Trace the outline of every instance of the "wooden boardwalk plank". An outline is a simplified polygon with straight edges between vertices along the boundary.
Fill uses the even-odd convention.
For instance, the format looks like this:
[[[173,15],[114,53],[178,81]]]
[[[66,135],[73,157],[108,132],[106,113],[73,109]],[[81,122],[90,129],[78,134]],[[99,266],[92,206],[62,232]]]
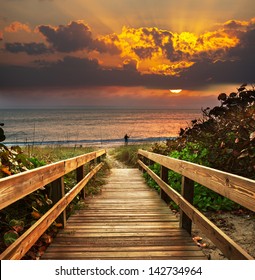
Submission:
[[[160,198],[157,193],[146,185],[138,169],[113,169],[108,179],[108,183],[103,187],[100,195],[86,199],[87,207],[78,211],[68,219],[65,229],[61,230],[56,237],[41,259],[134,259],[206,259],[201,250],[196,246],[187,232],[179,228],[179,223],[177,219],[164,202]]]

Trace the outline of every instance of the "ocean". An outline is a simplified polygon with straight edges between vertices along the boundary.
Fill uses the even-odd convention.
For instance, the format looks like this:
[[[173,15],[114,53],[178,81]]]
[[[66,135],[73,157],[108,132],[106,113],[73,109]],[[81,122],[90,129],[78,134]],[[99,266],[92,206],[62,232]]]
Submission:
[[[123,143],[125,133],[130,136],[129,140],[131,143],[152,142],[163,141],[169,138],[177,136],[181,128],[185,128],[190,124],[191,120],[202,117],[201,110],[188,110],[158,109],[96,108],[82,108],[74,109],[0,109],[0,123],[4,123],[3,129],[5,133],[6,139],[3,143],[7,145],[73,145],[113,145]]]

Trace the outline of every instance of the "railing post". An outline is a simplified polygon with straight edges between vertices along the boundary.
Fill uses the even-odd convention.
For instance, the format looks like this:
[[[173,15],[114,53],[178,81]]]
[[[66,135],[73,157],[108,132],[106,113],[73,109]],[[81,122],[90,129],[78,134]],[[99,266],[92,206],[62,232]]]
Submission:
[[[81,166],[76,169],[76,175],[77,183],[81,181],[84,178],[85,174],[84,165]],[[82,199],[85,199],[85,187],[84,187],[81,192],[81,195]]]
[[[96,158],[96,162],[98,165],[101,161],[101,156],[100,156]]]
[[[144,162],[144,159],[142,155],[138,153],[137,157],[139,158],[137,159],[143,162]],[[145,173],[144,169],[142,168],[140,164],[139,163],[138,167],[141,172],[142,170],[142,173]]]
[[[51,183],[52,189],[52,200],[54,204],[60,200],[65,194],[64,177],[60,177]],[[64,210],[58,217],[56,220],[58,222],[62,224],[64,228],[66,225],[66,210]]]
[[[141,161],[145,164],[146,164],[146,160],[144,156],[141,156]],[[142,173],[145,174],[146,172],[144,168],[142,167],[141,166]]]
[[[160,174],[160,178],[163,179],[161,180],[168,184],[168,173],[169,169],[164,166],[161,166]],[[164,192],[164,189],[163,191],[161,187],[160,189],[160,195],[161,199],[165,201],[167,203],[169,203],[171,200],[168,195]]]
[[[189,203],[193,204],[194,190],[194,181],[184,176],[182,176],[182,183],[181,194]],[[192,221],[180,208],[180,227],[184,229],[190,234],[191,234],[192,226]]]

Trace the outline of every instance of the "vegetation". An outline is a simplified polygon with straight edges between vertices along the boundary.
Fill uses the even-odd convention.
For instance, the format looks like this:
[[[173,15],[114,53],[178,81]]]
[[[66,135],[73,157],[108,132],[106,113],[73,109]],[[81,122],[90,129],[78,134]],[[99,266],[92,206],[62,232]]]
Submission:
[[[174,140],[169,140],[166,144],[162,145],[156,144],[152,147],[152,151],[158,153],[210,167],[253,179],[255,179],[255,92],[254,88],[248,89],[245,83],[234,93],[227,94],[221,93],[217,99],[222,103],[212,109],[208,108],[202,110],[203,114],[203,118],[199,120],[193,120],[190,127],[181,130],[178,138]],[[196,183],[195,184],[194,205],[199,209],[204,211],[211,210],[230,210],[239,206],[231,201],[219,195]],[[171,171],[168,179],[174,189],[180,192],[181,184],[181,176]],[[151,168],[159,175],[159,167],[156,163]],[[156,183],[147,177],[150,185],[157,189]]]
[[[114,156],[117,160],[122,162],[128,166],[131,167],[136,167],[138,166],[137,162],[138,158],[137,155],[137,151],[140,149],[149,149],[150,145],[148,144],[142,144],[140,145],[128,145],[117,147],[114,150]]]
[[[1,226],[0,237],[0,251],[2,252],[30,227],[34,223],[45,213],[49,210],[53,203],[50,197],[50,186],[45,186],[45,188],[40,189],[11,205],[5,208],[0,211],[0,222]],[[91,152],[92,148],[80,148],[50,147],[41,148],[39,147],[26,147],[27,153],[17,146],[9,148],[2,144],[0,144],[0,178],[2,178],[48,164],[54,162],[86,153]],[[58,230],[63,225],[56,222],[47,230],[25,256],[26,259],[35,259],[39,257],[50,243]],[[96,194],[100,189],[100,187],[103,183],[102,176],[97,176],[90,181],[86,189],[87,194]],[[71,172],[64,177],[66,193],[76,184],[76,176],[74,172]],[[77,196],[67,210],[69,214],[78,207],[81,207],[80,197]]]
[[[233,92],[229,94],[221,93],[217,99],[222,103],[212,109],[208,108],[202,110],[204,117],[200,120],[193,120],[191,126],[180,131],[180,135],[177,141],[168,141],[166,150],[164,152],[168,153],[174,150],[180,151],[184,149],[188,143],[193,143],[200,147],[201,150],[205,148],[208,149],[207,157],[208,163],[203,163],[217,169],[232,173],[249,178],[255,179],[255,92],[254,88],[248,90],[245,84],[238,89],[237,93]]]
[[[231,209],[240,207],[235,203],[228,199],[195,182],[194,185],[194,199],[193,203],[200,211],[205,211],[233,210]],[[208,157],[209,149],[205,148],[201,148],[198,144],[191,143],[187,143],[186,147],[180,151],[174,150],[168,154],[171,157],[176,158],[188,161],[206,166],[209,166]],[[168,176],[168,181],[172,188],[176,189],[180,194],[181,190],[181,184],[182,178],[181,174],[177,173],[173,171],[169,171]],[[159,186],[150,177],[149,179],[149,175],[145,174],[145,177],[149,185],[159,191]],[[160,164],[154,164],[149,167],[158,175],[160,175]],[[172,209],[178,209],[177,205],[173,202],[169,202]]]

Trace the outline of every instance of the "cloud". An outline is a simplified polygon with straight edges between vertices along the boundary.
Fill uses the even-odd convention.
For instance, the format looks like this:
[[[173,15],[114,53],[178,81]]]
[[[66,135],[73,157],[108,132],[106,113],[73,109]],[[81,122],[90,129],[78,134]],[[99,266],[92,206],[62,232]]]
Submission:
[[[56,28],[46,25],[42,25],[38,27],[38,30],[45,36],[47,41],[49,42],[56,51],[63,52],[72,52],[85,49],[89,47],[92,41],[92,34],[89,26],[81,22],[72,21],[68,26],[61,25]]]
[[[102,86],[119,86],[156,88],[160,89],[175,88],[197,89],[216,83],[233,83],[254,82],[253,68],[255,57],[254,49],[255,35],[255,19],[248,22],[230,22],[223,24],[215,30],[198,35],[188,32],[176,33],[156,28],[132,28],[124,27],[119,34],[110,34],[94,38],[89,26],[80,21],[76,21],[64,26],[53,27],[44,25],[39,26],[39,30],[46,38],[50,46],[49,50],[44,43],[6,43],[5,48],[10,52],[15,53],[24,52],[28,54],[42,54],[53,50],[55,54],[50,57],[51,61],[43,60],[37,61],[29,66],[16,66],[0,65],[0,87],[47,87]],[[66,53],[74,52],[79,50],[88,50],[82,54],[87,57],[78,57],[81,53],[74,53],[66,57]],[[104,55],[110,53],[111,56]]]
[[[97,83],[97,74],[100,74],[100,71],[98,61],[96,59],[78,58],[70,56],[67,56],[62,59],[55,61],[51,62],[40,60],[35,61],[34,66],[12,66],[14,65],[6,66],[0,66],[0,83],[2,88],[9,87],[22,87],[26,88],[33,87],[54,87],[88,85],[93,85]]]
[[[137,70],[138,62],[131,59],[124,60],[122,68],[102,68],[97,59],[80,58],[69,56],[53,62],[48,62],[44,60],[36,61],[34,67],[30,66],[12,66],[0,65],[0,88],[36,88],[59,87],[63,88],[82,87],[115,86],[132,87],[142,87],[158,89],[178,88],[193,89],[199,89],[212,84],[254,82],[253,68],[254,60],[219,61],[212,63],[208,60],[200,61],[192,65],[180,74],[176,75],[164,75],[164,71],[178,71],[178,69],[162,69],[159,75],[159,69],[154,73],[142,74]]]
[[[231,20],[228,21],[222,24],[221,27],[225,30],[229,31],[230,32],[231,30],[236,32],[237,33],[238,31],[245,32],[251,29],[254,29],[255,25],[255,18],[251,18],[249,21]]]
[[[133,60],[128,60],[124,61],[123,67],[119,68],[103,69],[96,59],[80,58],[71,56],[67,56],[62,59],[53,62],[49,62],[42,60],[36,61],[34,66],[12,66],[0,65],[0,88],[23,87],[23,88],[30,87],[61,87],[96,86],[110,86],[114,85],[121,86],[140,86],[144,84],[144,78],[136,70],[137,62]]]
[[[112,42],[114,35],[111,35],[99,38],[93,39],[92,32],[89,26],[82,21],[73,21],[66,25],[60,25],[57,27],[52,27],[48,25],[44,25],[38,26],[38,30],[44,35],[46,39],[51,45],[54,50],[61,52],[68,53],[83,50],[91,51],[95,50],[101,53],[109,52],[111,54],[116,54],[120,52],[116,46]]]
[[[121,52],[121,50],[115,45],[115,41],[118,41],[116,34],[109,34],[111,35],[102,36],[98,38],[97,38],[91,43],[90,48],[91,50],[95,50],[99,52],[100,53],[109,53],[113,55],[116,54],[120,54]]]
[[[138,61],[134,59],[127,59],[123,61],[123,68],[124,70],[133,71],[137,71],[138,65]]]
[[[24,52],[28,54],[29,55],[38,55],[50,53],[53,52],[43,43],[34,43],[36,42],[28,43],[20,43],[17,42],[13,43],[5,43],[5,50],[12,53],[17,53]]]
[[[17,21],[13,22],[9,25],[10,26],[5,27],[4,31],[6,32],[13,33],[20,31],[24,31],[30,33],[31,31],[30,27],[26,24],[21,23]]]
[[[115,39],[115,44],[121,49],[123,57],[128,56],[126,57],[131,57],[136,58],[141,60],[150,59],[156,59],[162,55],[162,47],[164,44],[163,40],[167,43],[167,38],[171,37],[171,33],[160,30],[157,28],[129,28],[124,26],[121,33],[117,35],[117,39]]]
[[[254,25],[254,29],[250,29],[246,32],[242,32],[241,36],[240,34],[240,40],[238,45],[237,43],[237,46],[229,51],[229,57],[235,57],[238,59],[249,59],[254,61],[255,55],[254,51],[255,33],[255,27]]]
[[[235,34],[231,34],[223,29],[221,28],[215,31],[206,32],[200,35],[189,32],[184,32],[178,33],[156,28],[156,27],[151,28],[147,27],[139,28],[135,28],[123,27],[121,33],[112,37],[112,42],[121,52],[121,57],[133,59],[137,59],[139,62],[139,71],[142,73],[155,73],[173,76],[174,75],[179,75],[183,72],[187,71],[195,62],[206,60],[211,60],[212,63],[220,59],[224,59],[226,54],[230,49],[235,47],[239,43],[239,39]]]
[[[231,20],[228,21],[223,24],[223,27],[226,29],[232,29],[237,30],[238,28],[238,30],[242,29],[246,29],[249,24],[247,21]]]

